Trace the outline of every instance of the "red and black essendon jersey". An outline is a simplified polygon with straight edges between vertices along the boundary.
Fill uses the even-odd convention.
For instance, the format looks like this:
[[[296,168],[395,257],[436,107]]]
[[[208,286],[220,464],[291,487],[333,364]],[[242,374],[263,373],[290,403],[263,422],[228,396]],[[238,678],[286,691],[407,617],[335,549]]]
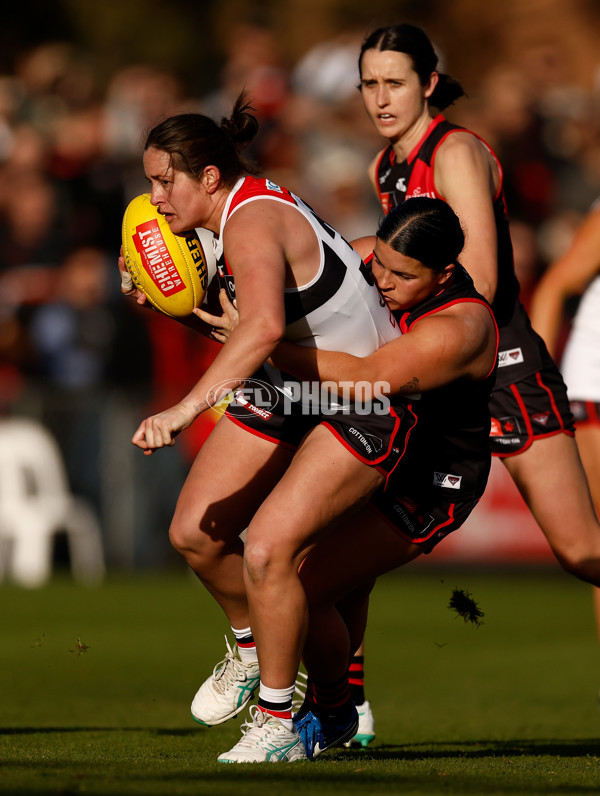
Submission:
[[[404,161],[398,163],[391,145],[381,152],[376,168],[377,190],[381,204],[386,214],[406,199],[421,196],[444,199],[436,189],[434,178],[434,163],[438,148],[448,136],[456,132],[465,132],[475,136],[485,145],[496,162],[502,176],[501,166],[495,154],[486,142],[473,132],[449,122],[440,113],[431,122],[424,136]],[[508,324],[514,313],[518,302],[519,286],[514,267],[513,253],[508,224],[508,217],[501,178],[498,191],[493,203],[497,230],[498,250],[498,285],[493,307],[497,322],[500,328]]]
[[[496,371],[495,366],[484,380],[458,379],[442,387],[424,392],[418,399],[410,401],[410,407],[419,419],[411,443],[412,449],[411,460],[415,471],[425,484],[431,484],[435,473],[451,473],[460,477],[462,495],[481,496],[486,483],[490,464],[489,434],[490,418],[488,404],[495,381]],[[403,333],[407,333],[419,320],[459,303],[479,303],[489,309],[492,319],[493,314],[489,304],[476,290],[471,278],[463,267],[457,264],[452,284],[440,294],[429,298],[407,311],[394,313]]]

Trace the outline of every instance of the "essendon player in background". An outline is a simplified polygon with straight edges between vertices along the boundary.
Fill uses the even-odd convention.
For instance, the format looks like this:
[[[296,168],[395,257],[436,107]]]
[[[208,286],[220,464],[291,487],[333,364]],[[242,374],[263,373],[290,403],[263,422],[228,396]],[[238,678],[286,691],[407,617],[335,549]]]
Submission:
[[[474,133],[449,123],[440,112],[465,94],[459,82],[437,70],[438,57],[424,30],[405,24],[377,29],[364,40],[359,59],[360,89],[367,112],[375,127],[389,143],[372,163],[368,174],[385,213],[407,198],[424,195],[444,199],[456,211],[467,236],[461,260],[481,294],[492,304],[501,335],[497,379],[490,406],[492,425],[490,440],[493,455],[501,457],[563,568],[585,581],[600,587],[600,531],[576,445],[565,385],[541,338],[533,330],[519,298],[504,198],[501,167],[492,149]]]

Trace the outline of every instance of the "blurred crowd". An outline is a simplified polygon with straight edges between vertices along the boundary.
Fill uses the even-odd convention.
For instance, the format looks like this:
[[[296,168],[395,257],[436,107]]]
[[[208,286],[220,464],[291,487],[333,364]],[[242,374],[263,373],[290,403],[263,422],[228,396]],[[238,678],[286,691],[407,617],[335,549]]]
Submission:
[[[262,127],[250,153],[265,174],[300,194],[349,239],[373,232],[381,212],[365,178],[368,164],[382,144],[365,115],[357,86],[357,56],[364,31],[348,31],[311,49],[297,63],[289,63],[269,29],[244,24],[232,30],[223,66],[215,74],[211,93],[196,97],[174,74],[147,64],[133,64],[115,73],[103,88],[71,43],[49,42],[24,53],[12,74],[0,75],[0,415],[31,415],[47,425],[59,441],[73,491],[89,500],[101,520],[109,564],[125,567],[155,567],[171,560],[167,537],[170,514],[187,468],[214,419],[195,424],[174,448],[149,458],[136,455],[128,441],[142,417],[179,399],[214,354],[214,345],[177,324],[132,304],[121,297],[117,266],[123,210],[130,198],[146,190],[140,159],[144,135],[154,123],[178,111],[199,111],[218,119],[227,114],[240,89],[247,88]],[[563,64],[550,47],[533,50],[526,70],[499,63],[446,116],[480,134],[493,146],[503,163],[517,267],[525,305],[542,271],[565,250],[578,223],[600,191],[600,73],[592,90],[569,84]],[[452,74],[441,51],[441,69]]]

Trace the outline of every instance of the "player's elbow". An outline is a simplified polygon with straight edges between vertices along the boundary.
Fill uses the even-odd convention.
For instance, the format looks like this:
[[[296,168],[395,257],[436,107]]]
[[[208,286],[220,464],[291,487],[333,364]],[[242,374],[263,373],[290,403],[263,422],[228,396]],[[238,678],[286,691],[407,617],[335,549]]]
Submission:
[[[252,341],[252,346],[255,352],[265,359],[269,357],[277,345],[283,338],[285,331],[285,325],[276,319],[264,318],[243,326],[241,322],[237,332],[244,335],[247,339]]]
[[[249,319],[245,322],[241,320],[238,329],[238,333],[243,335],[248,339],[252,340],[256,350],[271,352],[275,347],[283,338],[285,331],[285,325],[283,321],[277,318],[267,317]]]
[[[265,319],[259,326],[257,330],[257,340],[266,348],[271,352],[279,342],[283,339],[285,331],[285,325],[274,319]]]

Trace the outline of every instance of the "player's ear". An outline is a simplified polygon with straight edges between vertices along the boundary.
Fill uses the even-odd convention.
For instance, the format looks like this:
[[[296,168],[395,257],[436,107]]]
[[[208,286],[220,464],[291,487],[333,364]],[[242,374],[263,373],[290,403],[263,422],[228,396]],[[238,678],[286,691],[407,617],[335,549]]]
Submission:
[[[218,167],[211,165],[207,165],[202,172],[201,181],[203,182],[204,186],[209,193],[214,193],[221,184],[221,175]]]
[[[425,87],[424,96],[427,100],[430,96],[431,97],[439,81],[439,73],[435,71],[431,73],[428,83]]]
[[[454,273],[455,269],[455,263],[451,263],[442,270],[439,275],[438,284],[441,286],[445,285],[452,277]]]

